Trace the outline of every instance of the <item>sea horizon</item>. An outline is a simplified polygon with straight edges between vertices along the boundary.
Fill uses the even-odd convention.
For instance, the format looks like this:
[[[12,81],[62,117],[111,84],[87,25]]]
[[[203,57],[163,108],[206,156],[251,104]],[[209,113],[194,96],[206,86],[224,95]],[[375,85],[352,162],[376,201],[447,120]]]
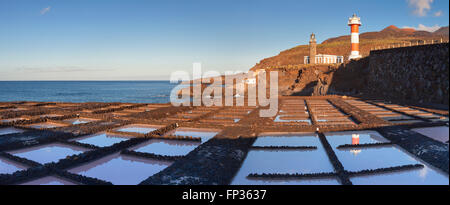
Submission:
[[[171,83],[167,80],[150,80],[146,81],[138,80],[117,81],[111,80],[109,81],[0,81],[0,102],[30,101],[43,102],[63,102],[74,103],[97,102],[110,102],[133,103],[170,103],[170,92],[179,83]]]

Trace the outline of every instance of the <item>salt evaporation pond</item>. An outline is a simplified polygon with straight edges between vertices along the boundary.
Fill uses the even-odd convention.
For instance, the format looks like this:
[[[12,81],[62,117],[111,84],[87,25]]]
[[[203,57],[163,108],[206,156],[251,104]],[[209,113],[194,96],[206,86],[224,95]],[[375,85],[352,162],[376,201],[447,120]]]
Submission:
[[[152,139],[145,143],[132,148],[133,151],[150,153],[159,155],[174,156],[180,156],[188,154],[190,152],[200,145],[200,143],[198,142],[187,142],[174,140],[170,140]]]
[[[22,133],[25,131],[23,130],[12,127],[8,127],[6,128],[0,128],[0,135],[6,135],[11,134]]]
[[[69,170],[69,172],[86,176],[100,179],[105,180],[111,182],[116,185],[135,185],[146,179],[151,176],[159,172],[172,164],[171,162],[157,160],[143,159],[134,157],[130,157],[122,155],[118,153],[103,158],[87,164]]]
[[[335,148],[336,147],[341,145],[350,144],[363,144],[384,143],[385,143],[390,141],[388,140],[383,137],[378,133],[374,131],[358,131],[356,132],[335,132],[325,133],[326,138],[330,145]]]
[[[305,185],[309,184],[324,185],[337,185],[341,183],[335,178],[330,177],[324,178],[316,178],[297,180],[293,180],[289,179],[285,180],[275,179],[277,180],[267,179],[250,179],[246,177],[251,173],[262,174],[292,174],[296,173],[303,174],[309,174],[327,172],[334,172],[334,169],[327,156],[325,151],[322,146],[318,137],[310,134],[303,134],[299,135],[291,134],[264,136],[259,137],[252,146],[316,146],[317,150],[250,150],[242,166],[232,181],[232,185]]]
[[[247,176],[252,173],[263,174],[263,173],[282,174],[292,174],[297,173],[304,174],[308,174],[324,172],[333,172],[334,168],[328,159],[324,150],[304,151],[273,151],[252,150],[248,154],[241,168],[233,179],[232,184],[235,185],[242,185],[263,184],[267,185],[294,184],[340,184],[336,179],[324,179],[292,180],[266,180],[268,179],[260,180],[248,179]]]
[[[9,152],[11,154],[24,158],[35,161],[39,163],[43,164],[51,162],[56,162],[70,155],[75,155],[79,154],[88,150],[88,149],[72,146],[56,143],[51,143],[53,144],[48,144],[17,150]]]
[[[130,125],[125,127],[117,129],[117,131],[124,132],[130,132],[143,134],[147,134],[153,131],[158,129],[158,127],[138,125]]]
[[[151,153],[153,154],[171,156],[182,156],[187,154],[203,143],[214,137],[218,132],[202,131],[192,130],[188,130],[181,128],[169,133],[176,136],[189,136],[194,138],[199,137],[201,138],[201,142],[193,141],[174,140],[158,139],[152,139],[142,144],[136,146],[130,149],[139,152]]]
[[[58,177],[50,176],[46,176],[48,177],[45,177],[27,182],[25,183],[20,184],[22,185],[76,185],[76,184],[68,180],[63,179]]]
[[[424,167],[424,168],[412,170],[400,171],[378,174],[374,174],[362,176],[358,176],[352,177],[350,179],[354,185],[449,185],[449,178],[444,174],[432,169],[428,167]]]
[[[28,168],[27,167],[11,161],[0,157],[0,174],[11,174],[17,171],[23,170]]]
[[[91,135],[76,139],[77,142],[94,145],[100,147],[106,147],[126,140],[130,138],[112,135],[110,135],[106,133],[99,133],[101,134],[97,134]]]
[[[414,131],[431,138],[441,142],[446,143],[449,141],[449,127],[445,126],[440,126],[438,127],[419,128],[412,129],[412,131]]]

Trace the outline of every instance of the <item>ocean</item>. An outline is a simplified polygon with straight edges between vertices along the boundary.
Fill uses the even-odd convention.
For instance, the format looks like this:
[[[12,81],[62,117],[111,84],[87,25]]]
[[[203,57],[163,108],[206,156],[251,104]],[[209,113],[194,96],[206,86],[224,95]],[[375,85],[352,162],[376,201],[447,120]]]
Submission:
[[[56,102],[106,102],[151,103],[166,103],[170,102],[170,91],[178,84],[172,84],[168,81],[0,81],[0,102],[21,101]]]

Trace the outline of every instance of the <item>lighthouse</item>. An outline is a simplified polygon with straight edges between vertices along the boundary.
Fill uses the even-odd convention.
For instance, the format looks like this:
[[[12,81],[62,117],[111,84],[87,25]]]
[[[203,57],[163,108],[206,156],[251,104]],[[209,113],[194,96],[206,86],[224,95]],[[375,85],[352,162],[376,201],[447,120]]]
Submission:
[[[310,45],[309,50],[310,48],[309,53],[309,64],[316,64],[316,40],[315,35],[313,32],[310,37],[310,42],[309,40]]]
[[[359,50],[359,28],[361,25],[360,17],[357,17],[355,13],[351,18],[349,18],[348,24],[351,28],[351,52],[349,58],[349,60],[358,58],[362,58],[361,57]]]

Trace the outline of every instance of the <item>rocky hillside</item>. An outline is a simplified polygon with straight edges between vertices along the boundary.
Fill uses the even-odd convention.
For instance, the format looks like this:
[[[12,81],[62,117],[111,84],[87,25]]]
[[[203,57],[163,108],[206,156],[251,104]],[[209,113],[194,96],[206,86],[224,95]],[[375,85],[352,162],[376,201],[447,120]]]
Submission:
[[[372,32],[362,33],[360,36],[360,48],[362,56],[366,56],[370,53],[370,49],[377,46],[384,46],[390,44],[400,44],[412,42],[416,43],[417,41],[430,40],[441,40],[439,39],[448,40],[449,38],[449,27],[443,27],[435,32],[419,31],[412,29],[401,29],[394,26],[390,26],[378,32]],[[308,55],[308,45],[300,45],[281,52],[279,55],[264,59],[254,66],[251,70],[286,67],[303,64],[303,57]],[[347,58],[350,51],[350,35],[342,36],[328,39],[317,45],[317,53],[328,54],[341,55]]]
[[[362,96],[372,98],[393,100],[411,103],[448,105],[449,101],[449,50],[448,43],[443,44],[425,45],[374,51],[367,57],[337,65],[305,65],[296,67],[286,68],[281,67],[271,69],[279,72],[279,89],[281,95],[325,95],[334,94],[356,96]]]

